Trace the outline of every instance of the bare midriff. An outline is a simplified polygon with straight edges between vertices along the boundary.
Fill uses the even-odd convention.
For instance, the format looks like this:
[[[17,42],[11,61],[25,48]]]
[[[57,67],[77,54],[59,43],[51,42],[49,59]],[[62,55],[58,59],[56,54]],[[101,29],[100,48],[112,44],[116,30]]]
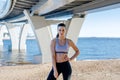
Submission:
[[[68,61],[68,57],[67,53],[56,53],[56,62],[59,63],[65,62]]]

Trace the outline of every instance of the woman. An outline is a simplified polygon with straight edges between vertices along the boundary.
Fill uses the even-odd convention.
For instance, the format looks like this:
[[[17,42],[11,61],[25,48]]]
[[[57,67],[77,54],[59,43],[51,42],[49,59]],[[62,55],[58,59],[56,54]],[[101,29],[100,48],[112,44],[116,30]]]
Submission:
[[[79,50],[73,42],[72,40],[68,39],[65,37],[66,29],[66,25],[64,23],[60,23],[59,25],[58,23],[58,29],[57,27],[58,33],[56,37],[56,38],[51,41],[51,45],[50,48],[51,46],[52,58],[52,68],[51,72],[50,72],[48,77],[47,80],[56,80],[60,74],[61,72],[63,76],[63,80],[70,80],[72,71],[69,61],[74,60],[79,54]],[[72,47],[74,49],[75,53],[70,59],[68,56],[68,51],[69,47]]]

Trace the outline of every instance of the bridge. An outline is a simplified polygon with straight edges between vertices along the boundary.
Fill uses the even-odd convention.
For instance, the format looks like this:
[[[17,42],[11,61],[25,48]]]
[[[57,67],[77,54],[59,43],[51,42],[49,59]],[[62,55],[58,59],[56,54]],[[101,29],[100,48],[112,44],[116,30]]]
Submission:
[[[52,35],[51,28],[50,26],[53,24],[58,24],[56,23],[64,22],[67,26],[67,31],[66,36],[71,39],[76,43],[78,38],[79,33],[83,23],[86,15],[92,13],[96,12],[110,9],[119,8],[120,6],[120,0],[6,0],[5,4],[4,4],[2,9],[0,12],[0,25],[5,25],[10,35],[10,38],[12,42],[12,50],[16,50],[19,52],[24,51],[25,47],[26,46],[22,47],[23,43],[24,45],[25,43],[27,32],[27,27],[32,27],[33,32],[34,32],[40,48],[42,54],[41,56],[37,56],[34,58],[41,63],[45,63],[50,61],[51,60],[50,58],[51,52],[49,48],[50,42],[53,37]],[[20,34],[18,35],[14,34],[16,33],[15,24],[18,24],[16,23],[21,23],[22,25],[21,24]],[[70,49],[70,53],[71,52],[70,56],[74,53],[72,49]],[[67,19],[63,19],[62,17],[67,17]],[[16,43],[16,44],[13,43],[17,42]],[[73,33],[74,31],[74,35]],[[79,25],[76,25],[77,24]]]

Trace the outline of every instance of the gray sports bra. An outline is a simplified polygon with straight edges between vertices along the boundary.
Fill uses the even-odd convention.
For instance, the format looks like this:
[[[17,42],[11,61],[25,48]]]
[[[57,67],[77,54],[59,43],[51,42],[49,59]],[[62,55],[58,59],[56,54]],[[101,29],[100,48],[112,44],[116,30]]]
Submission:
[[[68,53],[69,46],[67,38],[66,41],[64,45],[60,45],[59,43],[59,39],[57,37],[56,40],[56,44],[55,49],[56,53]]]

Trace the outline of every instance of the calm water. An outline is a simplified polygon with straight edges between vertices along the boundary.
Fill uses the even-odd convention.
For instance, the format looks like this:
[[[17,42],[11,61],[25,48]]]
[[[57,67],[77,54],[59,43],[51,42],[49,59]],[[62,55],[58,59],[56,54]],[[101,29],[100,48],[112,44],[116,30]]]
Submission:
[[[91,60],[106,59],[116,59],[120,58],[120,38],[79,38],[78,43],[77,41],[77,45],[80,50],[81,54],[79,55],[77,59],[80,60],[89,60],[93,59]]]
[[[77,58],[77,60],[91,60],[106,59],[116,59],[120,58],[120,38],[79,38],[77,44],[78,47],[81,53]],[[35,63],[34,60],[34,56],[38,56],[42,54],[41,53],[38,47],[37,42],[36,40],[27,40],[26,43],[27,47],[26,45],[26,53],[23,54],[25,54],[24,57],[25,61],[27,61]],[[10,40],[6,40],[2,42],[4,42],[3,50],[4,49],[2,53],[0,54],[2,54],[1,58],[4,60],[11,60],[12,57],[13,59],[13,55],[16,60],[18,58],[18,54],[20,53],[15,53],[11,52],[11,45]]]

